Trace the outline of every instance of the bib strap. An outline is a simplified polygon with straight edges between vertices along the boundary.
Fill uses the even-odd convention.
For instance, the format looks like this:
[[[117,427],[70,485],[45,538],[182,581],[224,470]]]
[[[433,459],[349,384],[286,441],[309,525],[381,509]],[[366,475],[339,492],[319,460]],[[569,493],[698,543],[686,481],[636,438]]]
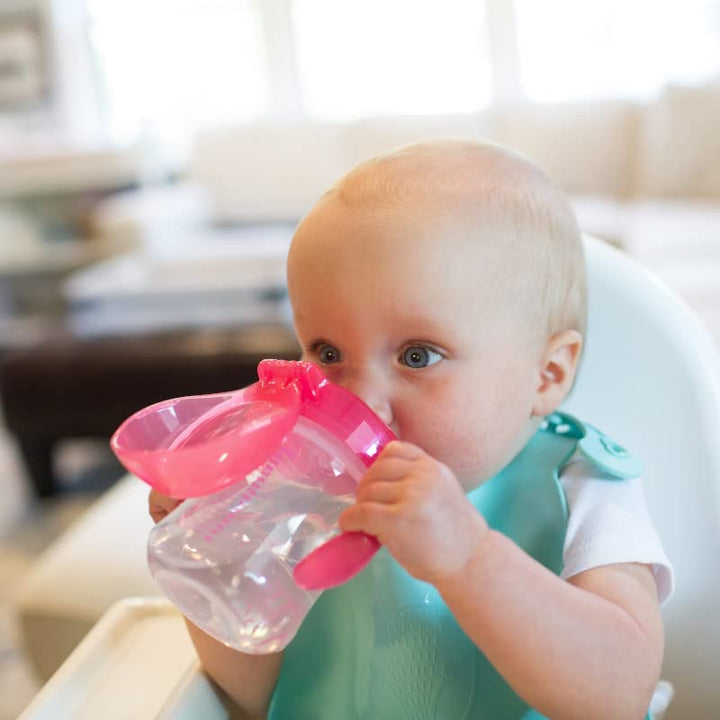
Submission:
[[[545,418],[541,427],[542,431],[554,435],[577,440],[577,449],[584,458],[601,470],[605,479],[612,480],[621,480],[638,477],[642,472],[642,462],[609,436],[591,424],[581,422],[576,418],[564,412],[554,412]]]

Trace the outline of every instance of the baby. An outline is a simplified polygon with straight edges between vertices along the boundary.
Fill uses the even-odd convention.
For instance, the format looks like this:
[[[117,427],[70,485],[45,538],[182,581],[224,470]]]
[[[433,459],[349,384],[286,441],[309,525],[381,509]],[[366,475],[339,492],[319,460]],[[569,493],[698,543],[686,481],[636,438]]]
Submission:
[[[339,181],[299,223],[288,258],[288,288],[304,359],[319,364],[328,378],[358,394],[400,438],[387,446],[359,484],[356,503],[341,515],[342,530],[372,533],[385,546],[365,571],[346,585],[324,592],[284,654],[251,657],[221,645],[188,624],[204,668],[250,717],[334,719],[391,718],[455,720],[461,718],[644,718],[659,675],[664,648],[659,605],[671,591],[671,569],[647,514],[634,458],[598,431],[556,411],[572,387],[581,354],[586,316],[586,280],[581,238],[569,203],[555,184],[526,159],[493,145],[446,141],[409,146],[362,164]],[[178,502],[152,492],[150,512],[157,521]]]

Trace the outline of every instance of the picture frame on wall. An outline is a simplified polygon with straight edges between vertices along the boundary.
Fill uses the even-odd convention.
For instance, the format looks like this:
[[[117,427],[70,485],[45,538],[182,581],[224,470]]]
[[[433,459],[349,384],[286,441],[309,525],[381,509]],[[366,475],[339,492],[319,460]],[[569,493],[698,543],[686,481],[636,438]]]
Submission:
[[[50,91],[45,30],[40,13],[28,10],[11,13],[0,13],[0,111],[25,110],[44,106],[48,102]]]

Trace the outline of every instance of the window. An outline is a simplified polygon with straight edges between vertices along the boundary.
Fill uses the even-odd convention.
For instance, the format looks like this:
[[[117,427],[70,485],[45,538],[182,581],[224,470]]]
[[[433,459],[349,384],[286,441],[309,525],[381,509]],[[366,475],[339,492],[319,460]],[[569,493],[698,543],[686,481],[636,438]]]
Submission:
[[[716,0],[615,0],[543,0],[515,0],[521,86],[528,99],[542,101],[591,100],[611,97],[645,100],[658,93],[669,83],[698,83],[720,75],[720,2]]]
[[[645,100],[671,82],[702,82],[720,75],[720,0],[391,0],[87,0],[90,34],[112,134],[116,139],[132,139],[145,132],[164,139],[174,132],[183,135],[199,128],[270,116],[347,120],[375,114],[440,114],[478,111],[496,101],[578,101],[612,97]]]
[[[111,132],[115,139],[123,140],[172,128],[187,132],[195,128],[235,122],[264,115],[269,103],[269,84],[259,16],[256,3],[244,0],[87,0],[90,36],[102,82]]]
[[[198,0],[87,0],[90,35],[114,138],[126,139],[145,131],[157,134],[159,128],[189,129],[226,124],[267,115],[305,115],[327,119],[344,119],[375,114],[449,113],[479,110],[490,102],[492,94],[484,0],[395,0],[390,3],[380,0]]]
[[[309,115],[327,118],[342,119],[377,113],[384,114],[449,113],[477,111],[490,103],[492,93],[485,8],[483,0],[445,0],[441,3],[430,0],[366,0],[362,3],[351,0],[295,0],[292,5],[299,76],[305,108]]]

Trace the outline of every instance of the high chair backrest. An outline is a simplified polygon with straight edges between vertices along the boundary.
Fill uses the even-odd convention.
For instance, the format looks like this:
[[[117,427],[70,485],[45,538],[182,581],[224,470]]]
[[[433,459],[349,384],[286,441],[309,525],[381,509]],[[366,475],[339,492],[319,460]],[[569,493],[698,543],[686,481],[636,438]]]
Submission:
[[[676,693],[668,716],[682,719],[720,717],[720,541],[720,364],[715,343],[690,310],[652,274],[627,255],[593,238],[584,238],[589,278],[589,317],[586,349],[576,386],[562,409],[594,424],[642,459],[645,490],[650,511],[675,569],[676,591],[663,610],[666,627],[666,650],[663,676],[674,685]]]

